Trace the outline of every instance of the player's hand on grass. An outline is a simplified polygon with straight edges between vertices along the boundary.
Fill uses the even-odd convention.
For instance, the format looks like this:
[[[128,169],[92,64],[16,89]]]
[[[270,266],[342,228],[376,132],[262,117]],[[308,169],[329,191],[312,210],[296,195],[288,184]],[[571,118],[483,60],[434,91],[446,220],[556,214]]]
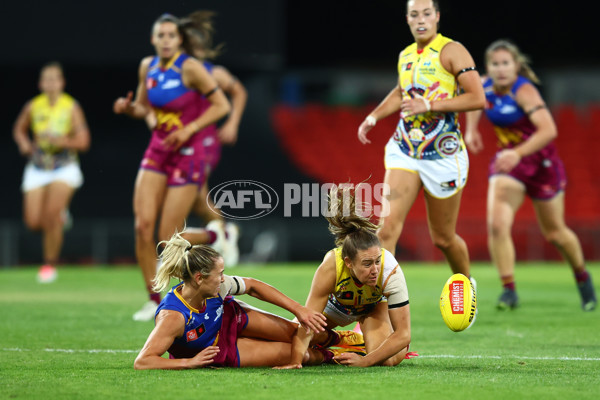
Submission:
[[[333,358],[338,364],[354,367],[364,367],[364,357],[358,354],[351,352],[347,352],[336,356]]]
[[[307,334],[310,334],[310,330],[316,333],[323,332],[327,324],[326,317],[322,313],[315,311],[301,305],[295,313],[296,318],[301,325],[305,329]]]
[[[197,355],[190,359],[190,368],[197,368],[206,367],[212,365],[214,361],[214,359],[220,351],[219,347],[215,346],[210,346],[200,351]]]

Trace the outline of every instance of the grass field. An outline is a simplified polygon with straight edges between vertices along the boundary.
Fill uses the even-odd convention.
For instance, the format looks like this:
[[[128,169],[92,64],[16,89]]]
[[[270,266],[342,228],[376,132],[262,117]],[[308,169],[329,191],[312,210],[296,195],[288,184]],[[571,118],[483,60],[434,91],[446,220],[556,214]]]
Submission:
[[[473,272],[478,281],[479,314],[475,325],[467,331],[455,334],[445,326],[440,315],[438,301],[442,286],[451,273],[445,265],[405,264],[403,268],[409,286],[412,328],[411,350],[421,355],[392,368],[380,367],[356,369],[335,365],[308,367],[301,370],[279,371],[266,368],[171,371],[133,371],[133,361],[152,328],[152,323],[133,322],[131,316],[146,299],[140,272],[135,267],[67,267],[60,270],[59,278],[54,284],[42,285],[35,283],[36,268],[0,269],[0,399],[160,399],[183,398],[244,399],[463,399],[600,399],[600,309],[590,313],[581,312],[577,290],[567,266],[555,264],[525,264],[517,268],[517,286],[523,306],[511,312],[499,312],[494,307],[500,288],[495,270],[488,264],[475,264]],[[246,266],[228,270],[228,274],[254,277],[272,284],[300,302],[305,300],[316,264],[278,264],[264,267]],[[289,313],[243,295],[244,301],[289,317]],[[600,282],[600,264],[589,264],[596,283]]]

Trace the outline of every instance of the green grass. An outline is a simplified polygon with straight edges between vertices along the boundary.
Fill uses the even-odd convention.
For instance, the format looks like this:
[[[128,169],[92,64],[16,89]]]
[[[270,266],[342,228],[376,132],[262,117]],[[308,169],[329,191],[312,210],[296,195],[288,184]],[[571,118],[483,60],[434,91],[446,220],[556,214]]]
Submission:
[[[152,399],[175,398],[255,399],[437,399],[596,399],[600,390],[600,310],[586,314],[580,310],[579,297],[567,266],[555,264],[529,264],[517,266],[517,284],[522,306],[512,312],[498,312],[494,307],[501,288],[495,270],[487,264],[474,265],[473,272],[478,281],[479,314],[475,325],[467,331],[455,334],[444,325],[439,312],[438,300],[443,284],[450,275],[449,267],[441,265],[404,264],[404,270],[409,287],[412,329],[411,350],[421,355],[392,368],[378,367],[357,370],[333,364],[290,371],[278,371],[266,368],[175,371],[133,371],[132,362],[152,328],[152,323],[134,323],[130,317],[146,299],[140,272],[135,268],[65,268],[60,270],[58,281],[47,286],[35,283],[36,268],[0,269],[0,399]],[[255,277],[274,285],[298,301],[305,301],[316,263],[241,267],[229,270],[228,274]],[[288,317],[290,313],[243,295],[244,301]],[[589,268],[596,280],[600,282],[600,265],[590,263]]]

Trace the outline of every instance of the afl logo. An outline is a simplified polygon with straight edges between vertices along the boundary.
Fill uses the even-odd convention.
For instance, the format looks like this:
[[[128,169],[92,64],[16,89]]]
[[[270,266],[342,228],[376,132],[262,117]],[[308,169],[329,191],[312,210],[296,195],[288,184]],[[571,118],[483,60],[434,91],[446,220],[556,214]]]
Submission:
[[[263,183],[251,180],[236,180],[222,183],[216,186],[208,192],[208,197],[214,199],[214,207],[210,206],[211,210],[216,213],[220,212],[225,217],[236,220],[249,220],[263,217],[274,211],[279,202],[278,196],[274,189]]]
[[[459,148],[459,142],[457,137],[453,134],[449,133],[450,134],[444,134],[437,138],[435,142],[435,146],[436,150],[440,155],[445,156],[450,156],[456,153]]]

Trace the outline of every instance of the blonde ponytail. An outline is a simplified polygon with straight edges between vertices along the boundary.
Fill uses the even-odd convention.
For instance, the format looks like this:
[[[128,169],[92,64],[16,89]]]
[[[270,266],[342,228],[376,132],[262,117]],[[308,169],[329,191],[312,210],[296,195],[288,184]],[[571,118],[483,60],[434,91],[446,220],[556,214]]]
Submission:
[[[204,245],[193,245],[187,240],[180,235],[186,230],[181,233],[177,232],[167,241],[161,241],[158,245],[164,244],[164,248],[161,254],[162,262],[153,281],[153,290],[156,292],[162,292],[169,288],[171,278],[175,278],[181,281],[189,281],[198,271],[204,276],[209,275],[215,265],[216,260],[222,256],[211,247]]]

